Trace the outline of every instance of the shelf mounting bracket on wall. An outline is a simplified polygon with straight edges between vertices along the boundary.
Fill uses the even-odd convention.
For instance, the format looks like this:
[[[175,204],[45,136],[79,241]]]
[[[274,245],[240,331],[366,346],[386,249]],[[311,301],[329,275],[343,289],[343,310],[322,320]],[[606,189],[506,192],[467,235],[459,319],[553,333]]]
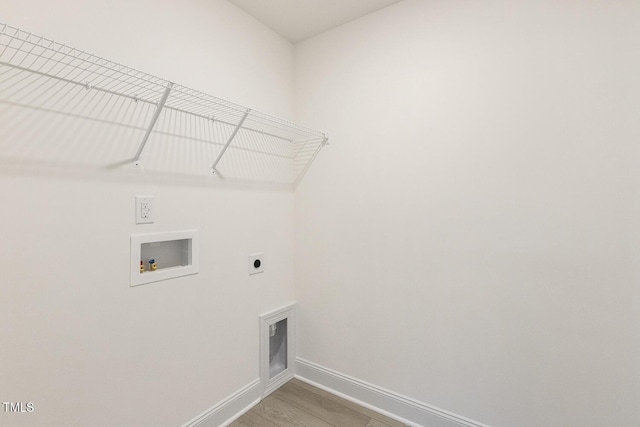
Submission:
[[[165,104],[173,86],[173,82],[168,82],[165,90],[156,108],[156,109],[143,138],[136,154],[133,159],[133,164],[136,168],[140,166],[140,157],[144,149],[150,135],[150,134],[154,127]]]
[[[310,161],[309,162],[304,168],[297,178],[296,178],[294,182],[294,186],[297,186],[300,181],[304,176],[309,168],[311,164],[317,155],[319,151],[315,151],[315,152],[312,156]],[[321,147],[328,144],[328,140],[329,140],[328,134],[325,133],[323,138],[320,144]],[[304,145],[306,145],[306,141],[305,143],[302,147],[298,149],[298,153],[304,149]]]
[[[214,175],[216,172],[216,167],[220,160],[242,126],[250,111],[248,108],[243,115],[241,119],[234,129],[232,133],[229,137],[225,144],[212,166],[211,174]]]

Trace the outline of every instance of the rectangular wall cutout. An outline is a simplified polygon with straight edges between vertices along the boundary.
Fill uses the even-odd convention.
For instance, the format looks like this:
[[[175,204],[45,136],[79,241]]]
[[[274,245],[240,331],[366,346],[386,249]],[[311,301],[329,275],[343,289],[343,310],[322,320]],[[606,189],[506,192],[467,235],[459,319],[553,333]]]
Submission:
[[[294,376],[295,344],[294,340],[295,334],[295,305],[293,304],[267,314],[260,316],[260,375],[263,388],[263,397],[265,397],[288,381]]]
[[[198,273],[199,269],[198,245],[197,230],[182,231],[131,235],[131,286],[136,286],[144,284]]]

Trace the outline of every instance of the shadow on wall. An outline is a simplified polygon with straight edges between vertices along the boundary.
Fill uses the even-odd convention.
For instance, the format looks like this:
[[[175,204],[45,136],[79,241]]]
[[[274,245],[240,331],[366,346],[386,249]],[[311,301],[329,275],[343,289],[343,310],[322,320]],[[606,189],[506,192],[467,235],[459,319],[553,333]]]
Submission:
[[[263,142],[240,131],[220,162],[213,177],[211,173],[212,164],[221,151],[232,130],[230,126],[217,122],[198,123],[182,114],[171,112],[160,116],[142,154],[140,167],[134,167],[134,156],[140,145],[155,109],[152,105],[132,101],[114,96],[97,96],[89,90],[76,87],[63,94],[56,94],[56,105],[50,107],[35,105],[31,100],[26,104],[5,98],[5,89],[0,103],[0,128],[4,130],[0,145],[0,161],[3,165],[3,173],[18,172],[32,174],[77,175],[105,179],[125,179],[146,176],[154,182],[178,183],[195,185],[229,184],[242,186],[251,183],[277,188],[291,188],[291,159],[289,155],[265,151],[278,145]],[[50,92],[58,91],[55,84],[43,91],[43,102]],[[19,97],[22,91],[18,90],[8,96]],[[284,150],[291,150],[284,144],[279,144]],[[24,86],[24,92],[32,88]]]

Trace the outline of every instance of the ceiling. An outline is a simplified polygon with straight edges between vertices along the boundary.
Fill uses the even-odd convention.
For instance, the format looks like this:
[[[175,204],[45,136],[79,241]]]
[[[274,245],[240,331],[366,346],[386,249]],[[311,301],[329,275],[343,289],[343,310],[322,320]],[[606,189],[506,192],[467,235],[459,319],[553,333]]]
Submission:
[[[291,42],[296,43],[348,22],[395,3],[402,0],[228,0]]]

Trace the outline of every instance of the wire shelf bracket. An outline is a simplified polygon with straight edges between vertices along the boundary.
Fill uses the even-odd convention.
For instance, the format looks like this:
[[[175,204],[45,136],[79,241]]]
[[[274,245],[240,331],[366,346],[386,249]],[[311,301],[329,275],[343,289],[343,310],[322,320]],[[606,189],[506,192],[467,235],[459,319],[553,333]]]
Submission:
[[[211,169],[211,173],[214,174],[216,173],[216,167],[225,153],[228,148],[242,126],[250,112],[248,108],[236,126],[226,142],[223,148],[214,162]]]
[[[297,186],[304,176],[309,168],[310,168],[311,164],[315,159],[320,150],[316,150],[313,155],[311,159],[307,163],[294,182],[294,186]],[[328,141],[329,139],[327,134],[325,134],[320,144],[320,148],[325,147],[323,146],[328,145]]]
[[[133,159],[133,163],[134,167],[140,167],[141,163],[140,161],[140,157],[143,151],[151,133],[166,102],[169,95],[174,84],[171,82],[169,82],[157,106],[153,116],[139,147]]]

